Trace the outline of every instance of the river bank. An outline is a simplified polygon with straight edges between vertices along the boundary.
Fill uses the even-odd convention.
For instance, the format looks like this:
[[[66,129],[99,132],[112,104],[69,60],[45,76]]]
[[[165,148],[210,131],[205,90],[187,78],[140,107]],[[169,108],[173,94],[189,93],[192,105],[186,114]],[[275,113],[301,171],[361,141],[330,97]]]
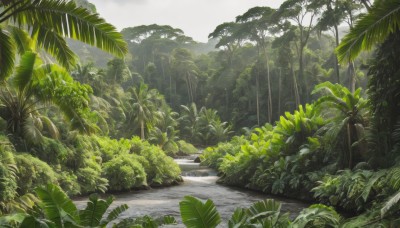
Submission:
[[[278,200],[282,203],[282,212],[290,212],[292,216],[296,216],[300,211],[308,205],[299,201],[281,198],[274,196],[270,196],[257,192],[224,186],[216,183],[218,179],[216,171],[203,167],[194,162],[195,156],[193,156],[174,160],[180,165],[184,182],[176,186],[156,188],[148,190],[143,190],[119,194],[114,195],[115,199],[112,208],[122,204],[127,204],[130,208],[121,215],[120,219],[142,217],[140,216],[148,215],[155,217],[166,215],[171,215],[180,220],[179,203],[186,195],[194,196],[204,200],[209,199],[213,200],[221,216],[223,221],[227,221],[237,207],[248,207],[253,203],[268,198],[272,198]],[[74,200],[78,207],[86,205],[87,198],[83,197]]]

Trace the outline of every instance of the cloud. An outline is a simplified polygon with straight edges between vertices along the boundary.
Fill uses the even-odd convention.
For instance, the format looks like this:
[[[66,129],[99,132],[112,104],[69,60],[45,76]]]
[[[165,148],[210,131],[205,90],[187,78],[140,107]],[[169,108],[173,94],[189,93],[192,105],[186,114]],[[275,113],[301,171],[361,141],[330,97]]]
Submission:
[[[267,5],[273,7],[278,7],[283,0],[88,0],[95,5],[100,15],[110,23],[116,26],[120,30],[127,27],[132,27],[140,25],[158,24],[163,25],[170,25],[173,27],[182,29],[186,35],[193,37],[195,40],[205,42],[209,33],[213,31],[219,24],[230,21],[234,21],[236,16],[242,14],[252,7],[257,6],[263,6]]]
[[[149,2],[148,0],[88,0],[91,2],[95,4],[95,5],[106,4],[120,5],[120,6],[125,5],[136,4],[141,5],[145,4]]]

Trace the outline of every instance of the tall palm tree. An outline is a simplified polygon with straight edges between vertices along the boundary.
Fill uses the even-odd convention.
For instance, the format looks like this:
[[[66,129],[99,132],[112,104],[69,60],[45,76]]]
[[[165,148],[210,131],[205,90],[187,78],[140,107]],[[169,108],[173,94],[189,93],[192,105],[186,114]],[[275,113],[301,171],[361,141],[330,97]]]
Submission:
[[[154,89],[149,89],[147,85],[142,82],[138,87],[132,89],[133,96],[131,100],[132,101],[131,108],[131,117],[135,122],[139,124],[140,128],[140,133],[142,141],[145,139],[145,127],[149,128],[156,120],[158,115],[157,110],[161,102],[162,98],[158,91]]]
[[[197,107],[195,103],[191,103],[191,105],[189,106],[181,105],[181,109],[182,109],[180,118],[177,120],[180,122],[181,130],[181,134],[182,132],[184,136],[185,134],[186,139],[192,142],[196,137],[198,134],[199,129],[198,128],[197,123],[199,116],[199,114],[197,110]]]
[[[4,1],[0,1],[0,79],[4,79],[11,74],[14,67],[16,53],[21,54],[28,50],[35,50],[42,47],[46,52],[50,54],[63,66],[68,68],[76,63],[76,56],[68,46],[64,38],[67,37],[81,41],[99,48],[121,57],[127,52],[127,45],[123,39],[121,34],[116,31],[115,27],[107,23],[97,14],[93,14],[88,10],[77,6],[73,1],[55,0],[8,0]]]
[[[367,109],[367,101],[361,97],[361,88],[357,89],[353,94],[344,86],[337,84],[333,84],[330,82],[325,82],[316,86],[312,93],[321,93],[323,94],[315,104],[318,107],[322,108],[323,112],[330,120],[331,126],[327,133],[328,136],[333,136],[334,140],[341,143],[345,141],[347,145],[341,156],[342,168],[353,168],[354,164],[354,153],[355,143],[362,139],[362,134],[365,123],[364,119]],[[339,136],[344,135],[344,138]]]
[[[71,123],[73,128],[78,129],[82,132],[93,132],[95,129],[88,120],[90,113],[88,106],[91,88],[74,81],[65,69],[54,64],[43,64],[37,54],[32,52],[26,52],[21,58],[19,66],[16,69],[14,74],[0,90],[0,117],[7,121],[7,131],[28,141],[34,143],[41,142],[42,136],[41,132],[43,125],[47,126],[48,131],[56,138],[58,132],[55,126],[49,118],[41,114],[40,110],[50,104],[56,105]]]

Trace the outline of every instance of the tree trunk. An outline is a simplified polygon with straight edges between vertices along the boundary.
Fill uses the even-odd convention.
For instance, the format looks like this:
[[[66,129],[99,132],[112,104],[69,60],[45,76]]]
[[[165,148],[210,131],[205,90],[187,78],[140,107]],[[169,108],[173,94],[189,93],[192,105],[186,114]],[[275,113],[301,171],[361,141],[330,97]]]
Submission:
[[[278,111],[277,113],[278,115],[277,114],[278,118],[281,112],[281,91],[282,81],[281,68],[279,68],[279,77],[278,92]]]
[[[348,168],[351,169],[352,169],[353,165],[353,157],[352,148],[351,131],[350,127],[351,129],[350,123],[347,123],[347,133],[348,147],[349,159]]]
[[[334,53],[335,63],[335,69],[336,73],[337,83],[340,84],[340,69],[338,60],[336,55]],[[336,47],[338,47],[339,43],[339,36],[338,25],[336,25],[334,26],[335,32],[335,37]]]
[[[272,94],[271,90],[270,73],[269,64],[269,60],[267,56],[266,51],[265,52],[266,64],[267,70],[267,74],[268,98],[268,122],[271,123],[272,121]]]
[[[293,80],[294,93],[295,97],[295,102],[296,106],[295,109],[300,105],[300,101],[299,86],[297,82],[296,77],[293,66],[293,64],[291,64],[291,68]]]
[[[170,96],[170,102],[172,108],[173,106],[172,91],[172,76],[170,72],[169,78],[169,82],[170,92],[169,90]]]
[[[257,120],[257,125],[260,126],[260,118],[259,103],[259,72],[257,69],[256,82],[256,104]]]
[[[356,82],[355,68],[354,63],[353,61],[350,61],[348,65],[349,84],[349,88],[352,93],[354,93],[355,92]]]
[[[145,140],[144,127],[144,121],[142,120],[140,121],[141,129],[141,139],[144,140]]]

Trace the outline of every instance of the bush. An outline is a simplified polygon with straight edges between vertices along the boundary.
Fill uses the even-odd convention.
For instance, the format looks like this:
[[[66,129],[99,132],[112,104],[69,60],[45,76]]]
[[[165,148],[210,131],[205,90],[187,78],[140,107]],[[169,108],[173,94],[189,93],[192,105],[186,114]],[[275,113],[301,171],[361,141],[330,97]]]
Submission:
[[[102,158],[104,162],[107,162],[118,156],[122,154],[128,153],[131,146],[130,141],[126,139],[114,140],[116,139],[111,139],[107,137],[101,137],[93,136],[92,139],[93,140],[98,144],[100,153]]]
[[[77,176],[72,172],[66,171],[59,171],[61,172],[56,172],[58,173],[58,177],[57,177],[60,187],[65,191],[67,195],[71,196],[73,195],[77,195],[81,193],[81,186],[79,185]]]
[[[57,140],[44,137],[42,142],[38,148],[36,148],[32,149],[32,153],[34,156],[47,163],[53,165],[63,164],[69,157],[73,156],[73,152],[68,148],[61,142]]]
[[[191,144],[183,140],[179,140],[178,143],[179,149],[179,153],[187,155],[194,154],[198,152],[198,149]]]
[[[220,143],[215,147],[210,147],[206,148],[201,156],[202,165],[204,165],[208,166],[212,168],[219,169],[223,159],[227,154],[234,155],[240,151],[241,147],[241,145],[245,143],[247,141],[242,137],[234,137],[231,142],[224,143]]]
[[[15,155],[15,160],[19,171],[18,174],[18,181],[17,179],[18,187],[18,194],[22,195],[33,191],[36,187],[45,185],[49,183],[57,183],[57,175],[49,165],[39,159],[32,156],[29,154],[23,153]]]
[[[179,167],[173,159],[165,154],[160,148],[156,146],[152,146],[145,143],[146,147],[141,151],[134,153],[138,155],[143,158],[139,160],[144,168],[146,172],[149,185],[169,185],[178,180],[180,180],[180,175],[181,171]]]
[[[11,200],[16,196],[17,184],[16,179],[17,167],[16,169],[14,158],[12,152],[9,150],[12,149],[2,145],[0,147],[0,202],[3,202]]]
[[[91,193],[99,191],[103,193],[105,193],[107,189],[108,184],[108,180],[102,177],[101,176],[101,169],[95,169],[91,167],[86,167],[84,168],[80,168],[77,172],[76,174],[78,183],[79,183],[81,189],[81,193],[84,194]]]
[[[103,167],[103,175],[109,182],[109,190],[114,191],[130,190],[130,189],[144,185],[146,185],[146,174],[143,167],[137,160],[136,155],[122,155],[115,158],[105,163]]]

